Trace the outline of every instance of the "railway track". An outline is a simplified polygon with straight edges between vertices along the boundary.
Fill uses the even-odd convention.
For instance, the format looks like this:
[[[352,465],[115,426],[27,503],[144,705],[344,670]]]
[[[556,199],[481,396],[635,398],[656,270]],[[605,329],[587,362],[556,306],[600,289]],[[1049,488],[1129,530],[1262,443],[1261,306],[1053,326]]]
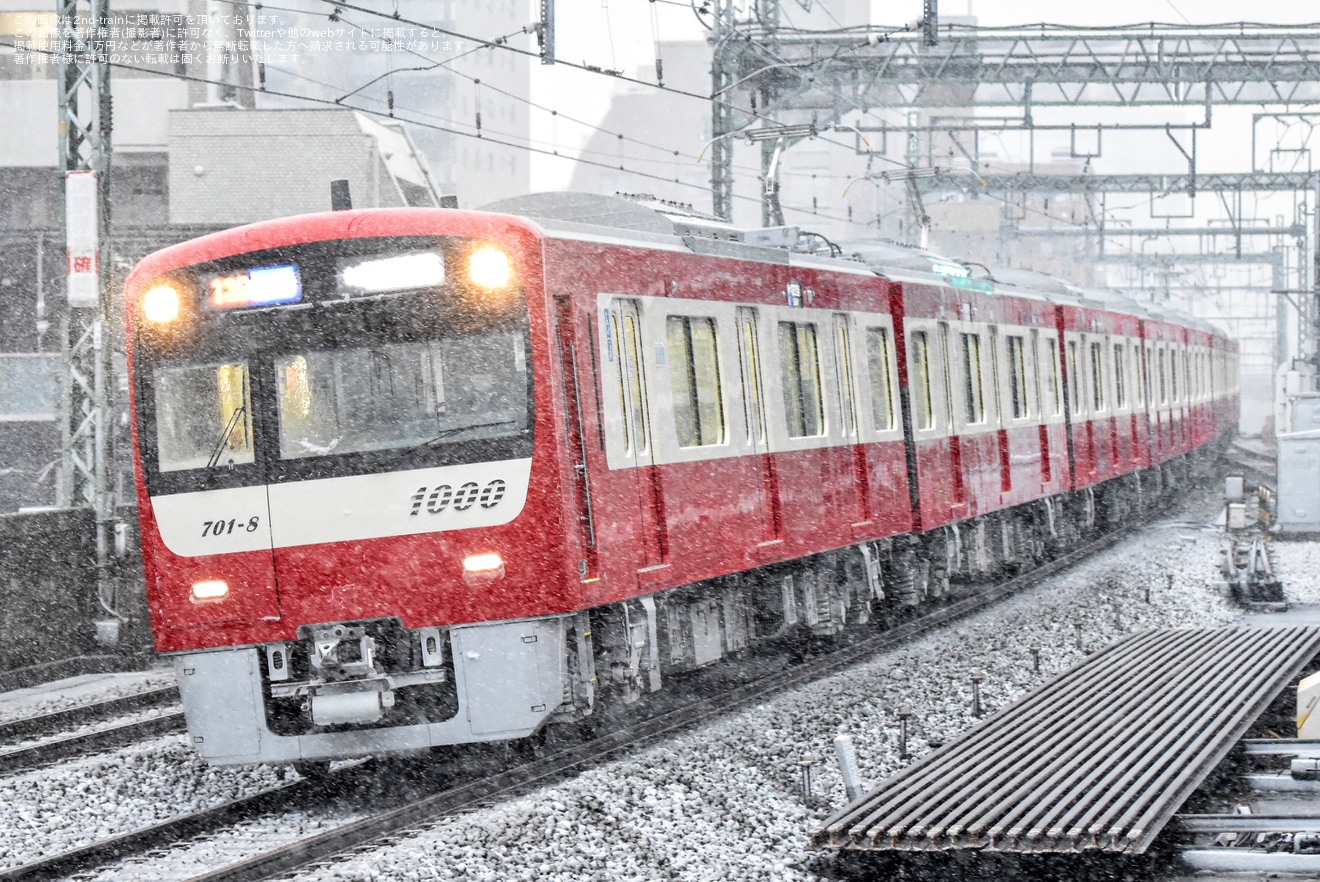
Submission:
[[[37,767],[68,758],[131,744],[148,738],[184,730],[183,712],[177,709],[178,693],[174,687],[165,687],[0,724],[0,774]],[[134,719],[116,722],[113,718],[136,714]]]
[[[369,815],[192,877],[193,882],[271,879],[299,871],[314,863],[328,861],[373,842],[462,811],[512,797],[735,710],[758,703],[774,695],[818,680],[881,652],[893,649],[1035,584],[1120,541],[1131,529],[1113,532],[1029,572],[997,584],[903,624],[808,657],[801,663],[760,675],[751,683],[726,684],[641,720],[613,719],[608,733],[573,737],[540,747],[538,756],[487,772],[481,765],[497,766],[500,757],[498,748],[473,749],[486,760],[465,755],[430,764],[416,787],[434,792],[401,805],[370,811]],[[337,800],[360,798],[370,804],[373,778],[378,772],[370,764],[336,771],[323,781],[295,780],[253,795],[2,872],[0,880],[54,879],[139,856],[250,820],[323,802],[332,792]]]

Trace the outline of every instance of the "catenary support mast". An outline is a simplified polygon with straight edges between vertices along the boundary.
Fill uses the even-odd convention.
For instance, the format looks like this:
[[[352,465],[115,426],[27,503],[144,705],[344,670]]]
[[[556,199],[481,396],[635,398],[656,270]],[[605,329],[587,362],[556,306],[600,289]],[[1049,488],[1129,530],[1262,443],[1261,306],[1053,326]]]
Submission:
[[[77,257],[77,261],[90,260],[91,266],[76,264],[73,252],[69,252],[70,298],[63,333],[64,374],[60,401],[63,424],[61,475],[57,500],[63,506],[90,507],[95,511],[98,598],[108,612],[115,613],[115,596],[109,575],[111,522],[113,518],[110,382],[111,337],[105,325],[110,305],[108,278],[111,264],[108,237],[110,214],[111,107],[109,49],[109,0],[58,0],[59,52],[59,147],[67,192],[70,173],[95,173],[95,198],[82,217],[66,215],[66,230],[75,225],[94,232],[94,255]],[[75,290],[73,279],[79,270],[94,272],[94,289],[90,294]],[[78,211],[73,195],[65,203]]]

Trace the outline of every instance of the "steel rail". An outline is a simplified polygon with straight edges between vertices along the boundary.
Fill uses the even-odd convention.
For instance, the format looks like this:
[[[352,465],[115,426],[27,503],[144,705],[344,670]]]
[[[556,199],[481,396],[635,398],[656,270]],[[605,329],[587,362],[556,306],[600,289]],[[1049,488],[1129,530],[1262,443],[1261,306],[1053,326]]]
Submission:
[[[1242,743],[1244,755],[1251,756],[1286,756],[1304,759],[1320,759],[1320,741],[1282,738],[1270,738],[1266,739],[1245,739]]]
[[[0,871],[0,882],[31,882],[64,878],[75,873],[151,851],[187,838],[258,816],[306,804],[313,787],[327,789],[341,780],[336,774],[321,783],[301,779],[281,784],[242,798],[44,858],[13,868]]]
[[[951,811],[964,796],[962,782],[943,777],[928,756],[909,768],[912,773],[904,777],[897,787],[889,791],[892,803],[900,798],[925,796],[924,801],[896,813],[870,815],[861,823],[871,826],[879,826],[891,831],[891,836],[924,834],[926,829],[910,829],[920,817]],[[967,742],[958,742],[949,755],[951,762],[969,762],[979,753],[988,764],[987,771],[991,777],[1012,771],[1015,755],[1012,746],[1001,739],[997,741],[989,735],[1006,729],[1002,710],[984,722],[991,743],[983,753]],[[1041,707],[1043,715],[1028,746],[1055,744],[1061,749],[1067,748],[1068,740],[1058,745],[1058,739],[1067,734],[1076,709],[1069,703],[1046,703],[1043,689],[1026,697],[1023,709]],[[1104,666],[1099,672],[1114,683],[1133,673],[1131,667]],[[1000,791],[1018,786],[1024,774],[1000,780]],[[970,835],[979,835],[981,831],[973,825],[965,830]],[[1054,677],[1049,683],[1057,683],[1066,673]]]
[[[0,723],[0,742],[11,742],[23,738],[40,737],[107,717],[143,709],[179,702],[179,694],[176,687],[170,686],[140,692],[130,695],[80,705],[30,717],[16,719]]]
[[[183,710],[173,710],[149,717],[99,728],[37,743],[0,750],[0,773],[29,769],[72,757],[132,744],[148,738],[180,731],[185,728]]]
[[[1320,833],[1320,817],[1279,814],[1246,814],[1225,813],[1221,814],[1177,814],[1174,819],[1183,830],[1189,833],[1209,833],[1213,834],[1228,833]]]

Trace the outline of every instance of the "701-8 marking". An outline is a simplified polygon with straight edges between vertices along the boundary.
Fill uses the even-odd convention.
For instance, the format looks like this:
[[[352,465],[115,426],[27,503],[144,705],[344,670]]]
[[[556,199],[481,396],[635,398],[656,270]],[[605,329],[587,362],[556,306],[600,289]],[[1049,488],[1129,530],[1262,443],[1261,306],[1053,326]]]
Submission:
[[[232,534],[236,529],[248,532],[255,532],[259,527],[259,516],[253,516],[244,524],[240,519],[233,518],[226,520],[205,521],[202,532],[202,536],[218,536]]]

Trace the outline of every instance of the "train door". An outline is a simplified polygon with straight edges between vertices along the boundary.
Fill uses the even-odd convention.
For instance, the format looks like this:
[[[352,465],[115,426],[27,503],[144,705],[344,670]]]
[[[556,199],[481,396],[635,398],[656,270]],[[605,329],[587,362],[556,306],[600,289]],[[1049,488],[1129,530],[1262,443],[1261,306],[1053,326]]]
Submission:
[[[1142,365],[1142,385],[1146,419],[1146,446],[1150,453],[1147,465],[1154,465],[1163,459],[1160,445],[1159,424],[1157,408],[1158,396],[1155,377],[1156,366],[1155,361],[1155,345],[1148,340],[1145,344]]]
[[[572,488],[579,529],[578,533],[583,556],[580,560],[579,569],[583,581],[593,581],[599,578],[599,553],[592,500],[583,412],[582,377],[573,327],[570,299],[565,296],[555,297],[555,315],[562,375],[564,379],[563,402],[569,455],[573,464]]]
[[[938,342],[939,346],[938,367],[941,378],[943,409],[944,418],[950,428],[949,443],[950,467],[952,482],[952,499],[955,509],[954,517],[961,517],[967,514],[966,476],[963,461],[962,438],[956,424],[954,405],[952,372],[953,366],[950,357],[950,329],[947,322],[940,322],[938,326]]]
[[[783,526],[777,475],[768,442],[758,314],[756,309],[749,307],[738,307],[736,314],[739,365],[743,391],[746,427],[756,463],[758,501],[762,523],[761,542],[775,542],[783,539]]]
[[[1034,393],[1031,400],[1034,404],[1034,414],[1039,422],[1037,429],[1040,459],[1040,484],[1047,487],[1052,481],[1052,467],[1048,420],[1047,399],[1042,390],[1042,374],[1047,374],[1052,385],[1054,378],[1050,373],[1053,365],[1045,366],[1042,361],[1039,330],[1033,328],[1030,332],[1030,373]],[[1052,393],[1057,397],[1057,389]]]
[[[998,328],[992,326],[988,332],[990,352],[990,384],[992,388],[992,399],[995,412],[992,424],[995,428],[995,444],[999,477],[999,490],[1002,495],[1012,492],[1012,480],[1010,443],[1007,425],[1010,419],[1005,413],[1002,391],[1002,380],[1004,373],[1001,369],[999,335]]]
[[[614,387],[612,394],[607,392],[606,399],[614,404],[605,415],[607,436],[618,457],[616,464],[632,472],[636,485],[642,568],[658,566],[667,563],[668,555],[662,497],[654,465],[641,317],[637,301],[613,297],[604,310],[603,321],[605,382]]]
[[[872,521],[870,485],[870,476],[865,447],[861,444],[857,406],[857,380],[854,368],[852,317],[845,313],[836,313],[833,318],[835,365],[841,417],[840,425],[843,441],[851,448],[852,485],[854,489],[855,518],[857,523],[866,523]]]

